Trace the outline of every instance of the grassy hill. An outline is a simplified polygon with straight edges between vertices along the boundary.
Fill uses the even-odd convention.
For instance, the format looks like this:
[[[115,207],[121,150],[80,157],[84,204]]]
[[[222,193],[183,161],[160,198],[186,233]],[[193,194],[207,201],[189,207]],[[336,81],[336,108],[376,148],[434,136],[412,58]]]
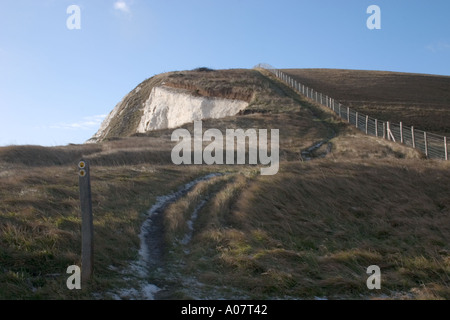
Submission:
[[[301,83],[327,95],[356,110],[380,120],[398,122],[403,121],[406,126],[413,126],[422,130],[448,136],[450,132],[448,124],[450,120],[450,77],[446,76],[377,71],[329,69],[284,69],[283,71]]]
[[[381,139],[367,136],[348,126],[325,108],[310,103],[263,70],[198,70],[169,73],[147,81],[165,81],[201,95],[247,98],[251,105],[243,114],[218,120],[204,120],[203,129],[251,128],[280,129],[280,170],[276,176],[260,176],[258,166],[240,165],[206,165],[176,166],[171,163],[170,153],[175,143],[169,140],[173,130],[163,130],[134,135],[129,129],[120,130],[120,118],[114,125],[117,131],[100,143],[49,148],[34,146],[9,146],[0,149],[0,299],[81,299],[140,298],[138,290],[144,282],[154,284],[162,289],[155,297],[159,299],[257,298],[262,299],[280,299],[325,297],[331,299],[450,299],[450,259],[450,163],[425,159],[415,150]],[[77,163],[81,156],[91,161],[95,241],[94,280],[80,291],[66,289],[66,268],[73,264],[80,265],[81,225],[79,209]],[[210,173],[222,174],[197,185],[166,208],[159,223],[163,249],[156,267],[144,278],[130,268],[139,256],[139,234],[148,209],[156,203],[158,196],[165,195],[185,184]],[[366,288],[367,266],[380,265],[382,276],[382,289],[373,291]],[[323,141],[323,146],[305,156],[305,150]],[[383,99],[375,91],[367,100],[376,102]],[[192,132],[193,124],[185,124],[184,128]],[[428,110],[431,119],[434,111]],[[417,100],[425,105],[427,100]]]
[[[191,71],[176,71],[157,75],[142,82],[127,95],[123,99],[116,107],[116,113],[112,118],[105,133],[99,137],[99,141],[134,135],[143,114],[142,106],[149,97],[150,93],[155,86],[163,85],[175,88],[186,89],[193,95],[200,96],[243,100],[249,102],[249,106],[245,109],[245,113],[252,113],[256,112],[263,113],[274,111],[273,107],[277,112],[286,111],[291,111],[296,108],[280,89],[256,70],[239,69],[219,70],[213,70],[206,68],[199,68]]]

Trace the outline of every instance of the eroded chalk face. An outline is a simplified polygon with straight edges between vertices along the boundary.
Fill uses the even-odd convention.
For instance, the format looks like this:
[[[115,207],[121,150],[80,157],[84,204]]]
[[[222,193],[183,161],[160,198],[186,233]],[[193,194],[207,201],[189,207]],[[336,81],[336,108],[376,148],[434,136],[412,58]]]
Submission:
[[[176,128],[184,124],[198,120],[211,119],[216,119],[235,115],[248,106],[247,102],[239,100],[235,100],[220,98],[194,96],[185,90],[173,88],[166,86],[161,86],[153,88],[143,108],[143,115],[137,128],[137,133],[143,133],[155,130]]]
[[[204,164],[210,165],[217,164],[219,165],[224,164],[231,165],[238,164],[242,165],[246,164],[255,165],[259,164],[270,166],[261,168],[261,175],[275,175],[279,169],[279,129],[270,129],[270,155],[268,148],[268,129],[248,129],[245,131],[242,129],[227,129],[224,137],[223,133],[217,129],[208,129],[203,134],[202,121],[195,121],[193,135],[186,129],[178,128],[172,133],[171,140],[178,142],[172,150],[171,157],[173,163],[177,165]],[[203,142],[209,142],[209,143],[203,150]]]

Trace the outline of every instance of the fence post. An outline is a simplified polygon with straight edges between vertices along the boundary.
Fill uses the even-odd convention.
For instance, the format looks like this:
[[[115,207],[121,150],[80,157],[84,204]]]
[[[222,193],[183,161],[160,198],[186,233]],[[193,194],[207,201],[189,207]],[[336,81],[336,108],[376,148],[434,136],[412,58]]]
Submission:
[[[424,132],[424,137],[425,149],[425,153],[428,158],[428,145],[427,138],[427,134],[428,133]]]
[[[338,106],[338,112],[340,118],[341,116],[341,103],[339,103]]]
[[[93,226],[92,201],[90,179],[90,172],[89,163],[83,159],[78,163],[79,173],[79,181],[80,203],[82,218],[82,258],[81,277],[83,284],[91,278],[93,271]]]
[[[390,123],[388,120],[387,125],[387,130],[388,140],[390,141],[392,137],[392,141],[396,142],[394,135],[393,135],[391,130],[390,129]]]
[[[412,142],[413,148],[416,148],[415,139],[414,126],[411,126]]]
[[[365,122],[366,136],[368,133],[368,127],[369,117],[370,116],[366,115],[366,124]]]
[[[383,139],[386,139],[386,125],[384,121],[383,124]]]
[[[350,122],[350,110],[348,106],[347,108],[347,120],[349,124]]]
[[[391,122],[387,121],[386,126],[387,140],[390,141],[390,131],[389,133],[390,129],[390,123]]]
[[[358,127],[358,112],[356,112],[355,117],[355,125],[357,129]]]
[[[378,136],[378,121],[379,120],[375,119],[375,134],[377,138]]]
[[[445,154],[445,160],[448,161],[448,151],[447,142],[447,138],[445,135],[444,140],[444,144],[445,148],[444,146]]]
[[[403,135],[403,125],[401,121],[400,123],[400,132],[401,144],[405,143],[404,142]]]

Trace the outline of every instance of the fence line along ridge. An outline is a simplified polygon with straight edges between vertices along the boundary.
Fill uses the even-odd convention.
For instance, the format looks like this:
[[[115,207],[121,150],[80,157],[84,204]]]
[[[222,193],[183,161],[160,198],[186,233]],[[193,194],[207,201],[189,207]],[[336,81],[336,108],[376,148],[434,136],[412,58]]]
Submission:
[[[293,89],[310,99],[330,109],[340,117],[366,134],[372,136],[379,137],[415,148],[424,153],[427,158],[434,159],[449,160],[448,151],[448,139],[447,137],[415,129],[412,125],[411,127],[404,126],[402,122],[398,123],[393,123],[389,121],[382,121],[361,113],[346,106],[326,95],[304,85],[283,72],[274,68],[267,64],[260,64],[259,67],[269,71]]]

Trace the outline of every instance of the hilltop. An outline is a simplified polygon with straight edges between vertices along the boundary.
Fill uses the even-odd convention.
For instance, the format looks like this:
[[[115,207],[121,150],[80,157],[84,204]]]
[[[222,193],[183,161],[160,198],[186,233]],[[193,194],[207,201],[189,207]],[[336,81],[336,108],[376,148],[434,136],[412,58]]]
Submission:
[[[273,112],[262,101],[268,96],[279,95],[271,84],[256,70],[235,69],[225,70],[214,70],[206,68],[200,68],[190,71],[171,72],[155,76],[142,82],[120,101],[105,120],[99,130],[88,142],[97,142],[116,137],[124,137],[157,129],[178,126],[182,124],[192,122],[195,113],[198,118],[221,118],[239,113],[262,112]],[[444,135],[450,132],[447,124],[450,118],[450,77],[446,76],[377,71],[328,69],[283,69],[284,72],[303,84],[332,97],[347,106],[381,120],[397,122],[401,121],[407,126],[413,126],[422,130]],[[223,100],[225,105],[232,103],[238,104],[227,111],[223,106],[199,106],[206,102]],[[165,101],[169,101],[178,107],[167,108]],[[194,104],[196,99],[199,107],[185,107]],[[277,111],[284,110],[282,103]]]
[[[204,116],[209,118],[229,116],[233,116],[244,109],[248,112],[261,111],[270,111],[266,107],[260,105],[259,100],[264,99],[264,95],[273,95],[273,89],[268,81],[256,70],[235,69],[227,70],[214,70],[206,68],[199,68],[191,71],[170,72],[158,75],[144,81],[135,88],[118,103],[105,120],[99,130],[89,142],[97,142],[112,138],[131,136],[135,134],[174,126],[168,125],[172,122],[178,126],[185,123],[192,122],[192,114],[198,114],[198,120]],[[228,112],[222,110],[231,103],[237,105]],[[204,105],[222,101],[223,105]],[[143,123],[143,118],[148,117]],[[281,96],[275,92],[275,96]],[[192,108],[191,105],[199,105]]]

